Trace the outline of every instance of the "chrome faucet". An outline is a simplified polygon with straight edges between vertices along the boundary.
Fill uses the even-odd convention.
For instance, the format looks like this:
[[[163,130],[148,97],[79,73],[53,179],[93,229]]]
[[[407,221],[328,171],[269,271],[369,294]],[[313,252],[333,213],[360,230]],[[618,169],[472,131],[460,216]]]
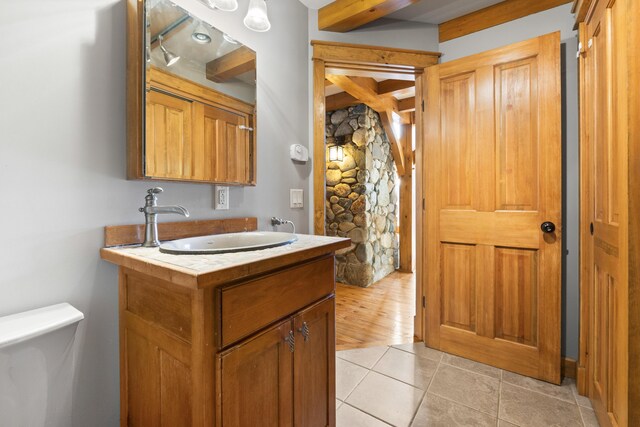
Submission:
[[[179,214],[189,218],[189,212],[183,207],[178,205],[172,206],[157,206],[157,194],[163,192],[163,189],[159,187],[155,187],[147,190],[147,196],[145,196],[145,206],[138,209],[145,214],[145,236],[144,241],[142,244],[143,247],[157,247],[161,244],[158,239],[157,220],[157,214],[168,214],[170,213]]]
[[[290,224],[292,227],[292,233],[295,234],[295,224],[290,220],[280,219],[282,218],[272,217],[271,220],[271,225],[275,227],[279,225],[283,225]]]

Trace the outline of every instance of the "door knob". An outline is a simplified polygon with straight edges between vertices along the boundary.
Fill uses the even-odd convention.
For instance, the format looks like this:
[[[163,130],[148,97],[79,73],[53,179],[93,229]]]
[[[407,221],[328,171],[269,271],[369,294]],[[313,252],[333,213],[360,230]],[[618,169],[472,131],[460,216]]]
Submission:
[[[555,231],[555,227],[556,228],[554,223],[548,221],[541,223],[541,230],[546,233],[552,233]]]

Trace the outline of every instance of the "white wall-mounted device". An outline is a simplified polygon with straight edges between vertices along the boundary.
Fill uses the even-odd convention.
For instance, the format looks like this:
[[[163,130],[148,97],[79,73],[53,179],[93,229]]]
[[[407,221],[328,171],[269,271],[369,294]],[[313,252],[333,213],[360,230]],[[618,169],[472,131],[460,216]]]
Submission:
[[[308,159],[308,149],[305,147],[299,144],[292,144],[290,147],[290,156],[292,160],[300,161],[305,163]]]
[[[216,185],[214,188],[214,208],[217,210],[229,210],[229,186],[220,186]]]

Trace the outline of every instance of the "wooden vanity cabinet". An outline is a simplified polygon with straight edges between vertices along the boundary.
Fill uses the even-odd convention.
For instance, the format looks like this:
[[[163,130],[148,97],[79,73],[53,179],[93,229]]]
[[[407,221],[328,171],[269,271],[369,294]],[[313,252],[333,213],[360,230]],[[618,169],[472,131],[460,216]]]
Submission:
[[[221,376],[222,416],[222,425],[234,427],[247,426],[288,426],[323,427],[335,424],[335,410],[334,375],[329,374],[335,372],[335,340],[333,324],[335,313],[335,297],[330,297],[290,319],[276,325],[254,338],[246,341],[221,354],[219,360]]]
[[[332,253],[311,260],[301,261],[274,271],[212,286],[203,285],[196,290],[180,283],[179,273],[170,282],[121,265],[120,274],[121,426],[226,426],[290,426],[319,427],[335,425],[335,300],[334,259]]]

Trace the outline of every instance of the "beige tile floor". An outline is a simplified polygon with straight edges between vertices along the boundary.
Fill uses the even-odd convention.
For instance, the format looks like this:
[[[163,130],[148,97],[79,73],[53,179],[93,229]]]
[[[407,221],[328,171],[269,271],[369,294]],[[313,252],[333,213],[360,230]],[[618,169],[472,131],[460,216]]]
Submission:
[[[432,426],[453,427],[457,426],[540,427],[597,427],[598,424],[588,399],[578,395],[573,380],[565,380],[560,387],[424,347],[423,343],[408,344],[341,351],[337,353],[336,371],[337,427],[413,426],[417,427]]]

